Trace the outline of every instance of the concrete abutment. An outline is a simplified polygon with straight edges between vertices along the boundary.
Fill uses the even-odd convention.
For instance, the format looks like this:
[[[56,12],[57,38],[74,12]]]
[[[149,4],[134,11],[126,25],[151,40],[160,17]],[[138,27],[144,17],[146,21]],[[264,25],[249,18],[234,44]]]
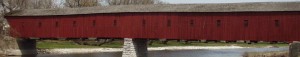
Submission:
[[[137,38],[131,39],[133,38],[125,38],[124,40],[124,44],[122,57],[148,57],[148,51],[147,47],[148,47],[147,43],[148,39],[143,39]]]
[[[0,54],[9,56],[13,56],[26,55],[36,55],[37,53],[36,44],[36,40],[28,39],[17,39],[12,37],[6,36],[3,37],[5,38],[0,39],[1,44],[0,45]]]

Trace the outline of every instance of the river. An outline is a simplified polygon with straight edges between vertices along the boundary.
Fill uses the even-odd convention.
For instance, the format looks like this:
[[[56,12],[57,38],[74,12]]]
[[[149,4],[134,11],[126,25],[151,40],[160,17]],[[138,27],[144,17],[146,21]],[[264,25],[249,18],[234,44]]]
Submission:
[[[232,49],[214,49],[212,50],[208,49],[192,50],[170,50],[154,51],[150,51],[149,53],[149,57],[242,57],[242,55],[246,52],[259,52],[276,51],[284,51],[289,49],[286,47],[284,48],[248,48]],[[32,56],[7,56],[10,57],[121,57],[122,52],[109,52],[105,53],[97,53],[81,54],[63,54],[59,55],[53,54],[40,54]]]

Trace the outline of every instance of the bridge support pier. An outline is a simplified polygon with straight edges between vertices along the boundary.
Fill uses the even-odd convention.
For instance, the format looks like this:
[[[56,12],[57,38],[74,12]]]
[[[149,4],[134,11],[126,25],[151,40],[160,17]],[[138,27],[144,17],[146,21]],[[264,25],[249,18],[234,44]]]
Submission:
[[[36,44],[37,43],[36,40],[32,39],[19,39],[17,40],[19,48],[21,52],[20,56],[21,55],[37,55],[37,51]]]
[[[124,44],[122,57],[148,57],[147,40],[148,41],[147,39],[140,39],[136,38],[138,39],[125,38],[124,40]]]

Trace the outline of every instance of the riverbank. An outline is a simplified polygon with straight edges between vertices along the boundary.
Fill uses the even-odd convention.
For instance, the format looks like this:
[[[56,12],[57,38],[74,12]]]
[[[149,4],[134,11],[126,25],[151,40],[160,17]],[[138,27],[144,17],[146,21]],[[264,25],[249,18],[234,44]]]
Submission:
[[[121,48],[57,48],[55,49],[38,49],[38,53],[41,54],[75,54],[88,53],[92,53],[107,52],[122,52],[123,49]],[[193,50],[206,49],[210,50],[208,49],[232,49],[245,48],[249,48],[251,47],[247,47],[233,46],[170,46],[166,47],[152,47],[148,48],[149,51],[153,51],[166,50],[172,51],[179,50]]]
[[[149,47],[161,47],[178,46],[232,46],[249,47],[254,47],[258,48],[263,47],[261,48],[269,46],[270,47],[284,47],[288,46],[288,44],[282,43],[274,44],[270,44],[266,42],[261,42],[254,44],[249,44],[241,42],[231,43],[220,42],[214,43],[216,42],[210,42],[206,43],[194,41],[195,42],[191,42],[187,44],[183,42],[171,41],[170,41],[166,44],[162,44],[162,42],[158,41],[154,41],[151,46],[150,44]],[[107,43],[100,46],[90,45],[80,45],[72,41],[64,41],[48,40],[44,40],[42,41],[38,41],[37,44],[37,48],[42,49],[48,49],[65,48],[122,48],[123,46],[123,41],[121,40],[119,40]]]
[[[274,51],[272,52],[247,52],[242,56],[245,57],[288,57],[289,54],[288,51]]]

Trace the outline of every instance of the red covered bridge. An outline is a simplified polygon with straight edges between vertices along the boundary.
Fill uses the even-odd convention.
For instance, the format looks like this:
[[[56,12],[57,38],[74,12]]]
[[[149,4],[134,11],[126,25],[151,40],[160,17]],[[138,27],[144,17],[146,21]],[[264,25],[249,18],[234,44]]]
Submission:
[[[6,17],[8,20],[12,28],[10,33],[14,36],[22,38],[28,38],[32,37],[41,38],[137,38],[158,39],[162,38],[169,39],[199,40],[220,40],[233,41],[240,40],[263,41],[300,41],[300,32],[300,22],[300,4],[297,2],[289,2],[287,3],[248,3],[218,4],[199,4],[195,5],[191,4],[185,5],[138,5],[140,6],[132,5],[115,6],[97,7],[80,8],[68,9],[43,9],[27,10],[19,11],[10,15]]]

